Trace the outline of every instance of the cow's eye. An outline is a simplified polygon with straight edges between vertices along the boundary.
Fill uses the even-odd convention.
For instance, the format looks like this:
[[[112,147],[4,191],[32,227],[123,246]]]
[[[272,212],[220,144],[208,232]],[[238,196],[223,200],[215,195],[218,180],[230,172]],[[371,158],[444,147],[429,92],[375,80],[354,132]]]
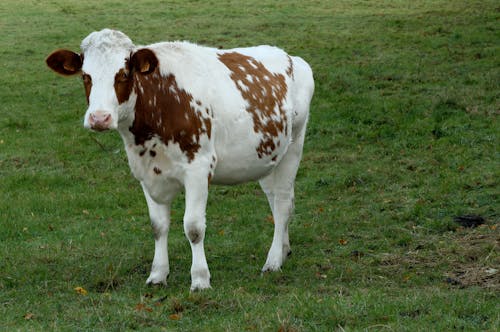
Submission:
[[[123,69],[119,71],[115,78],[116,81],[119,82],[127,82],[129,81],[129,77],[128,73],[124,70]]]

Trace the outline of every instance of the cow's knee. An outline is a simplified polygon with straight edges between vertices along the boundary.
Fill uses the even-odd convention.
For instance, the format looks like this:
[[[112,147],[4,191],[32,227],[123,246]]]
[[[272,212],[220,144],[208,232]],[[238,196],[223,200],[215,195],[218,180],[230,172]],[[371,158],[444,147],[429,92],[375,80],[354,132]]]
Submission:
[[[192,227],[188,230],[187,235],[187,236],[191,243],[196,244],[200,242],[202,238],[202,232],[200,228],[196,227]]]
[[[186,219],[184,222],[184,228],[185,234],[189,241],[193,244],[197,244],[203,241],[205,233],[205,224],[202,220],[196,219],[198,220],[192,220]]]
[[[161,223],[156,222],[153,220],[152,219],[151,224],[155,240],[157,240],[161,237],[166,235],[168,233],[169,227],[168,223],[167,222]]]

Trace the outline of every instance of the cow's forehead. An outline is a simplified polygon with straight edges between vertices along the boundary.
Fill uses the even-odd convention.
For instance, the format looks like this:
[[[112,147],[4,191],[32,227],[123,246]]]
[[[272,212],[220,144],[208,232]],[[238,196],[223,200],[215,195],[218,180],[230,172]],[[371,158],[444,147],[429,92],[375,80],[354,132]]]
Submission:
[[[91,74],[95,78],[98,76],[106,76],[110,74],[116,74],[122,67],[123,69],[126,64],[127,59],[131,53],[124,50],[120,50],[116,52],[93,52],[83,53],[84,59],[82,68],[83,72],[87,74]]]
[[[84,54],[90,52],[109,52],[115,50],[132,50],[134,46],[130,38],[123,33],[122,32],[108,29],[105,29],[100,31],[91,33],[82,41],[81,45],[81,49]]]
[[[83,70],[84,72],[97,74],[109,71],[116,71],[123,67],[126,59],[134,48],[134,45],[130,39],[130,38],[121,32],[109,29],[105,29],[100,31],[91,33],[81,42],[81,50],[84,57]]]

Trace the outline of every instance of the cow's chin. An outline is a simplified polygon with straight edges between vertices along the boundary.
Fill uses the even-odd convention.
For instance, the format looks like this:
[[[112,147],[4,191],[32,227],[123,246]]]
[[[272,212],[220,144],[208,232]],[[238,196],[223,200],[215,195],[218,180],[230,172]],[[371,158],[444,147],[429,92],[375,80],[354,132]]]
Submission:
[[[93,131],[98,132],[102,132],[112,129],[109,127],[103,127],[99,126],[96,126],[89,128]]]
[[[84,124],[84,128],[94,132],[102,132],[110,130],[116,129],[116,125],[115,127],[112,123],[110,124],[103,125],[99,124],[90,125],[88,124]]]
[[[94,132],[102,132],[110,130],[116,130],[119,124],[112,122],[109,123],[95,123],[91,124],[87,123],[84,123],[84,128]]]

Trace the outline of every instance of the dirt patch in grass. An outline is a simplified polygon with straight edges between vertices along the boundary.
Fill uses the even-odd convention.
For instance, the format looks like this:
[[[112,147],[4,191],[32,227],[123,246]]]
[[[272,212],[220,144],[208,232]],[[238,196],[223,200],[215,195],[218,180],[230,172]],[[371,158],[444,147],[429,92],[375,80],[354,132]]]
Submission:
[[[489,267],[467,266],[463,266],[456,271],[449,273],[446,280],[449,284],[461,287],[478,286],[484,288],[495,290],[500,289],[500,277],[499,270],[494,268]]]
[[[403,276],[413,273],[417,275],[441,275],[444,282],[454,287],[464,288],[475,286],[490,290],[500,290],[500,258],[499,251],[500,233],[496,225],[482,225],[474,229],[458,228],[455,232],[451,232],[437,236],[416,237],[410,246],[410,250],[399,253],[384,253],[377,255],[373,263],[378,266],[380,272],[387,276],[399,275]]]
[[[458,287],[464,287],[477,286],[493,290],[500,290],[500,258],[499,251],[500,233],[495,225],[491,226],[484,225],[476,230],[465,230],[459,229],[455,240],[459,245],[450,253],[455,255],[450,257],[450,271],[445,274],[447,282]]]

